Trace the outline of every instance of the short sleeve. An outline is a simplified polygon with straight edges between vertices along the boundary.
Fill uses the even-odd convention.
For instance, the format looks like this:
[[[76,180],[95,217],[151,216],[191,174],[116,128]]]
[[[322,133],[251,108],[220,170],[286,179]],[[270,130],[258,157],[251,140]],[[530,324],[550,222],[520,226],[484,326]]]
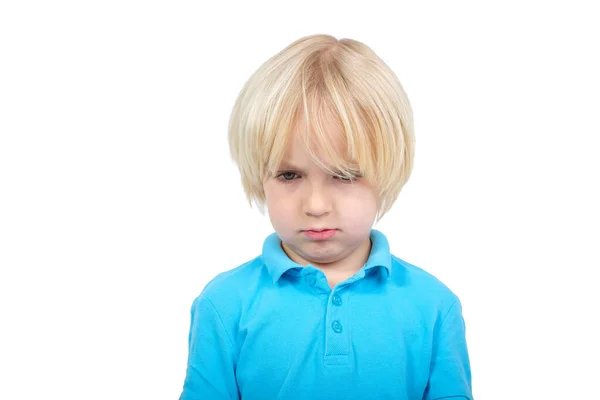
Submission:
[[[423,399],[428,400],[442,399],[447,400],[472,400],[471,372],[466,340],[465,324],[462,313],[462,307],[460,302],[457,298],[443,320],[434,333],[434,338],[432,357],[428,384]]]
[[[222,320],[212,302],[202,294],[194,301],[191,311],[191,320],[189,336],[188,361],[185,380],[180,400],[223,399],[239,399],[238,389],[235,377],[235,353],[233,343]]]

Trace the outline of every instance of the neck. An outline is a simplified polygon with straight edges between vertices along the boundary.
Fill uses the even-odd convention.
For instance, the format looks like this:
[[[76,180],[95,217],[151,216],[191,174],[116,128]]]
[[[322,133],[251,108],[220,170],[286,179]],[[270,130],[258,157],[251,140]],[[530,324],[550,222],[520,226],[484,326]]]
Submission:
[[[282,242],[282,248],[289,258],[298,264],[305,266],[309,264],[323,271],[326,275],[339,276],[351,276],[363,267],[367,261],[371,251],[372,244],[370,239],[367,239],[357,248],[350,254],[341,259],[326,263],[312,262],[303,258],[298,255]]]

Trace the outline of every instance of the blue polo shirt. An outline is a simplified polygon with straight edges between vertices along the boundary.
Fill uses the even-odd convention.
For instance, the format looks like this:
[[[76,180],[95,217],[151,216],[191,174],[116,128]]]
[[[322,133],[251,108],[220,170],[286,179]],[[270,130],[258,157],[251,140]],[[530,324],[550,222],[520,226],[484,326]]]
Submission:
[[[257,400],[382,399],[425,400],[471,399],[471,375],[460,301],[445,285],[428,273],[392,255],[386,237],[379,231],[371,230],[372,249],[367,263],[353,276],[331,289],[324,274],[313,266],[300,266],[286,256],[276,233],[265,239],[262,256],[214,278],[194,301],[191,312],[188,365],[181,400],[229,399]]]

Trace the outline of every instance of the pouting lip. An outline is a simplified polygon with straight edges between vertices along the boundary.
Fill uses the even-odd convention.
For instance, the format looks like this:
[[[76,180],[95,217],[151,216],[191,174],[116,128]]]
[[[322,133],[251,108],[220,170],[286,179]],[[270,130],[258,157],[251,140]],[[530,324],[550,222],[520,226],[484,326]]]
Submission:
[[[311,228],[309,229],[303,229],[302,232],[319,232],[333,230],[338,230],[334,228]]]

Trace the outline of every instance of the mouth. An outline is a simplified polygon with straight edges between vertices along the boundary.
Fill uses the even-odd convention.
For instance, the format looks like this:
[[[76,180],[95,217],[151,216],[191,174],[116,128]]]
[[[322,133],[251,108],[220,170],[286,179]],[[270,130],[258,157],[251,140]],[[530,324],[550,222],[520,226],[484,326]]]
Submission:
[[[309,239],[318,241],[319,240],[324,240],[328,239],[332,237],[337,233],[337,229],[308,229],[310,230],[305,230],[303,231],[304,235],[308,237]]]

